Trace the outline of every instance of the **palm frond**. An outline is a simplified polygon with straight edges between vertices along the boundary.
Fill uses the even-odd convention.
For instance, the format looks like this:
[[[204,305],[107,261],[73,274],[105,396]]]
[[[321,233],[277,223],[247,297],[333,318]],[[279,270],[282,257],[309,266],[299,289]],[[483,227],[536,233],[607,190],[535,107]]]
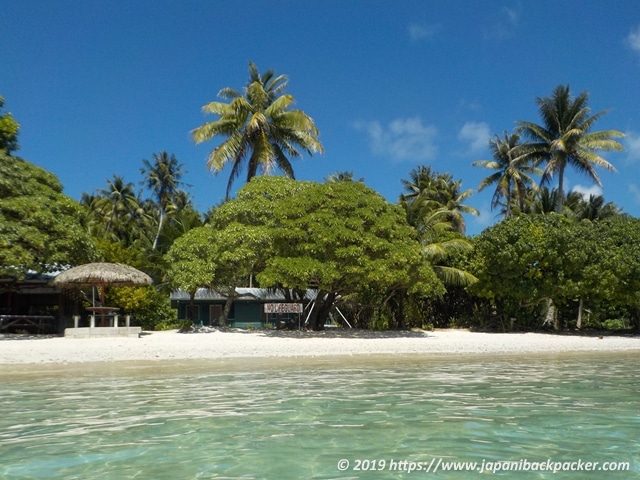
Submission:
[[[478,281],[478,278],[470,273],[453,267],[441,266],[433,266],[434,271],[439,279],[446,285],[465,287],[472,285]]]

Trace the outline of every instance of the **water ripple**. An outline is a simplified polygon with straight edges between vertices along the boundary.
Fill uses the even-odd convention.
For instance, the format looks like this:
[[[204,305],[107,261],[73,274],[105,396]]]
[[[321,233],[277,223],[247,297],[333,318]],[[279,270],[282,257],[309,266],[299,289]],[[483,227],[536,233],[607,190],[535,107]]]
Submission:
[[[461,461],[529,459],[534,460],[591,458],[595,461],[630,461],[637,472],[640,467],[638,432],[640,428],[640,376],[633,362],[611,359],[589,363],[581,359],[560,361],[555,360],[470,362],[316,369],[312,371],[298,369],[221,373],[194,372],[129,374],[6,381],[0,399],[0,478],[338,478],[336,463],[340,458],[410,458],[420,461],[439,456]]]

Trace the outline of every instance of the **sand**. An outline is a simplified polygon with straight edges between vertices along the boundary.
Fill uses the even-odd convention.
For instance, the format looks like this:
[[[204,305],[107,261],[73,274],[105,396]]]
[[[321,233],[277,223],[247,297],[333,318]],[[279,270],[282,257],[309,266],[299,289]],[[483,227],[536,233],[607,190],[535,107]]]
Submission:
[[[230,330],[182,334],[175,331],[145,332],[138,338],[104,338],[82,339],[10,335],[0,336],[0,364],[65,364],[93,362],[253,358],[270,357],[324,357],[348,355],[429,354],[525,354],[538,353],[631,351],[640,353],[640,336],[596,336],[535,333],[479,333],[462,330],[438,330],[431,332],[377,332],[343,329],[321,332],[302,332]]]

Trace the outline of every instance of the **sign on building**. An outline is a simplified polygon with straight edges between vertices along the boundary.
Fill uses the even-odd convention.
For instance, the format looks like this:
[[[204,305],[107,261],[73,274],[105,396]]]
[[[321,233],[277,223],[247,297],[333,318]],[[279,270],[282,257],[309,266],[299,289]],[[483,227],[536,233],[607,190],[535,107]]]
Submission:
[[[264,313],[303,313],[303,304],[299,303],[265,303],[264,306]]]

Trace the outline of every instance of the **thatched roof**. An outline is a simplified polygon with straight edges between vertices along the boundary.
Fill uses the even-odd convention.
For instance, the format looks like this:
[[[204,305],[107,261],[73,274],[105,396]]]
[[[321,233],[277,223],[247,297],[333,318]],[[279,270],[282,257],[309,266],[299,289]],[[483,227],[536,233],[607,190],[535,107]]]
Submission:
[[[148,285],[152,283],[152,279],[146,274],[128,265],[116,263],[91,263],[72,268],[59,274],[52,282],[56,286],[84,286],[101,285],[116,286],[139,285]]]

